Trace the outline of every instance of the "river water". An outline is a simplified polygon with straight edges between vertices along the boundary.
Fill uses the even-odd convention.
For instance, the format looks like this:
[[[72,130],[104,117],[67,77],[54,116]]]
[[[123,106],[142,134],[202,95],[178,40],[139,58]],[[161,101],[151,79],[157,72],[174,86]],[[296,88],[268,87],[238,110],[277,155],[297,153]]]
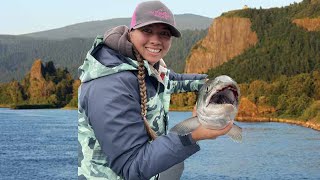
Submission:
[[[320,132],[310,129],[293,125],[277,123],[236,123],[243,128],[243,144],[236,143],[226,136],[221,137],[215,140],[208,140],[199,142],[201,150],[186,160],[184,173],[182,177],[183,180],[236,179],[320,179]],[[73,179],[77,179],[77,110],[13,110],[0,108],[0,179],[6,180],[13,179],[40,179],[64,179],[68,180]],[[189,112],[170,112],[170,127],[191,115]]]

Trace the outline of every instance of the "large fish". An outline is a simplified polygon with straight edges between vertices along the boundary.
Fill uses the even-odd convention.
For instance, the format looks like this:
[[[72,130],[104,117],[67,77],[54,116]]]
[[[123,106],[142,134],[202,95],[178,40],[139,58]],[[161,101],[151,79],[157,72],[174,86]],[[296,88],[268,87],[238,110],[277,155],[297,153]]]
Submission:
[[[230,121],[234,121],[237,114],[239,102],[240,92],[239,88],[237,84],[233,79],[226,75],[222,75],[215,78],[216,79],[211,79],[206,82],[199,91],[198,96],[196,108],[197,116],[187,119],[179,123],[169,130],[180,135],[185,135],[191,132],[201,125],[206,128],[211,129],[221,129],[225,128]],[[229,136],[236,142],[242,142],[242,129],[236,125],[234,123],[232,129],[226,134]]]

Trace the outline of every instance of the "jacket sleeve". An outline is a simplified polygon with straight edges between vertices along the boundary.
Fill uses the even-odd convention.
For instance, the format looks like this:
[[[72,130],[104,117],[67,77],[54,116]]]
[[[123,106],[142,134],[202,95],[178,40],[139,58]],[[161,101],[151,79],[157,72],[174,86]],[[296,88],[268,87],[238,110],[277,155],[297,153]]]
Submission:
[[[202,86],[205,82],[205,80],[207,77],[207,75],[205,74],[179,74],[174,72],[170,70],[169,78],[170,82],[169,86],[170,88],[170,93],[175,93],[190,92],[199,91]]]
[[[140,100],[138,92],[138,83],[136,77],[129,71],[122,72],[103,77],[90,82],[91,83],[87,101],[89,119],[97,139],[100,144],[103,151],[107,157],[108,165],[114,172],[128,180],[148,179],[157,174],[184,160],[199,150],[200,148],[195,142],[191,141],[190,136],[180,136],[171,133],[159,137],[150,143],[140,113]]]

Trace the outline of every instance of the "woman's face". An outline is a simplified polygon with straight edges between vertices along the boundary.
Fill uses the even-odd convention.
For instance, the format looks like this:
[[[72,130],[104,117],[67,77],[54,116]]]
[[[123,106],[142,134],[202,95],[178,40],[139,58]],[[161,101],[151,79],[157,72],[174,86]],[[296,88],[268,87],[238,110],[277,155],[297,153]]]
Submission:
[[[130,32],[130,39],[133,44],[143,58],[149,62],[149,64],[153,65],[166,55],[170,48],[171,44],[171,33],[167,25],[158,23],[157,24],[153,24],[142,27],[134,30]]]

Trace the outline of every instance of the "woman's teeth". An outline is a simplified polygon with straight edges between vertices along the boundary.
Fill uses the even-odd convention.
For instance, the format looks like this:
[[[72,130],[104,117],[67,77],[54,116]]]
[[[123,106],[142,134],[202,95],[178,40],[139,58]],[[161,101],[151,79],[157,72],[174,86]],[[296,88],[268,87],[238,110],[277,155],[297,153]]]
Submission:
[[[157,53],[160,52],[160,49],[155,49],[147,48],[147,50],[153,53]]]

